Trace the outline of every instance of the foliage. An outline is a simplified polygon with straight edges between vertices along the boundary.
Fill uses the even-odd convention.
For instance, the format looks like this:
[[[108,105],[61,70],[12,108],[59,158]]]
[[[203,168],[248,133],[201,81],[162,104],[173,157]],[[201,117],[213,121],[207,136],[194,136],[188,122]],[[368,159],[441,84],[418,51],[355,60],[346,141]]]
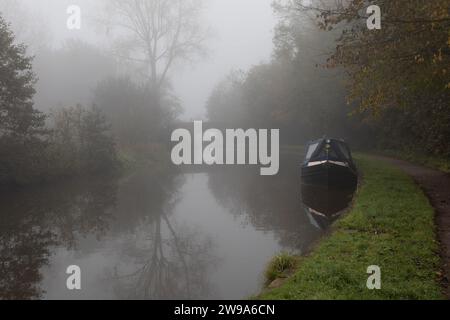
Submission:
[[[241,122],[248,120],[248,115],[244,114],[245,110],[242,108],[243,98],[243,89],[242,87],[245,80],[245,73],[241,71],[233,71],[215,87],[209,97],[207,103],[207,114],[209,119],[215,121],[221,120],[219,121],[226,123],[233,123],[237,125]]]
[[[14,36],[7,25],[0,16],[0,56],[1,60],[0,69],[0,137],[13,136],[19,139],[25,139],[36,134],[42,133],[45,119],[41,113],[33,109],[33,105],[32,98],[35,92],[34,88],[34,84],[36,80],[35,75],[32,70],[32,58],[26,56],[26,48],[22,45],[18,45],[14,43]]]
[[[107,117],[112,126],[112,130],[117,139],[119,144],[123,147],[142,145],[161,141],[163,135],[167,135],[167,128],[180,112],[180,107],[177,99],[172,96],[167,94],[163,96],[159,104],[152,92],[147,86],[137,84],[127,77],[120,77],[116,78],[110,78],[103,81],[96,87],[94,101]]]
[[[107,132],[109,128],[105,118],[97,107],[87,110],[81,107],[58,110],[53,116],[52,131],[46,125],[46,115],[33,108],[33,100],[36,78],[32,68],[32,58],[26,55],[26,46],[15,44],[15,38],[9,27],[0,16],[0,185],[23,185],[40,182],[64,175],[69,175],[110,171],[115,169],[117,163],[114,142],[112,138]]]
[[[276,127],[282,129],[282,139],[284,143],[300,143],[323,135],[336,136],[348,140],[351,144],[365,149],[376,148],[404,150],[417,154],[429,153],[439,157],[450,157],[450,111],[449,107],[450,95],[450,20],[447,1],[406,0],[394,1],[331,0],[327,1],[279,0],[273,4],[279,19],[274,38],[275,49],[272,62],[255,66],[246,73],[232,74],[217,87],[209,100],[207,109],[211,121],[230,121],[239,126]],[[367,19],[366,8],[371,4],[380,5],[382,14],[382,30],[368,30],[366,23]]]
[[[450,157],[450,144],[448,140],[450,133],[450,111],[449,107],[450,95],[450,14],[448,10],[448,0],[400,0],[396,1],[382,0],[372,1],[353,0],[344,2],[338,1],[328,1],[328,6],[320,6],[316,0],[312,6],[305,6],[304,1],[294,0],[294,7],[301,10],[308,9],[317,12],[320,26],[327,30],[338,28],[343,29],[337,43],[336,49],[327,62],[330,67],[340,66],[344,67],[348,75],[349,102],[356,102],[356,111],[364,114],[369,124],[377,128],[379,140],[383,146],[388,142],[388,147],[399,147],[405,145],[416,145],[416,149]],[[366,25],[365,9],[372,4],[380,6],[382,13],[382,30],[369,30]]]
[[[114,141],[109,132],[110,129],[105,117],[97,106],[94,105],[91,109],[86,109],[79,105],[71,108],[58,109],[51,114],[52,126],[52,132],[50,140],[49,156],[54,167],[53,174],[62,175],[66,175],[83,173],[108,172],[115,171],[117,164],[117,158]]]
[[[344,79],[345,75],[342,69],[328,70],[322,67],[335,42],[336,32],[325,33],[317,27],[315,21],[278,5],[275,9],[280,18],[275,31],[274,43],[275,48],[271,62],[254,66],[246,72],[233,72],[216,87],[207,104],[209,120],[216,122],[225,121],[235,126],[273,128],[280,128],[282,143],[292,143],[297,144],[326,135],[348,139],[359,135],[353,134],[358,129],[348,117],[349,110],[346,106]]]
[[[33,108],[32,98],[34,94],[34,84],[36,79],[31,66],[32,58],[26,56],[26,46],[14,44],[14,36],[0,15],[0,183],[7,183],[17,180],[21,181],[32,175],[41,167],[42,163],[39,159],[42,154],[42,149],[45,145],[43,140],[46,133],[45,126],[45,116]]]
[[[294,50],[297,52],[285,56],[285,52],[276,52],[271,62],[255,66],[246,72],[233,72],[216,87],[209,99],[207,106],[208,116],[211,121],[230,123],[234,126],[281,129],[283,143],[299,143],[325,135],[336,135],[344,139],[350,130],[345,103],[345,93],[343,85],[339,79],[339,71],[331,73],[317,66],[321,59],[316,57],[326,51],[326,47],[331,40],[322,37],[326,33],[320,33],[317,29],[314,35],[299,35],[295,47],[311,46],[310,50]],[[327,94],[323,94],[323,88],[327,88]],[[318,43],[324,40],[324,44]]]

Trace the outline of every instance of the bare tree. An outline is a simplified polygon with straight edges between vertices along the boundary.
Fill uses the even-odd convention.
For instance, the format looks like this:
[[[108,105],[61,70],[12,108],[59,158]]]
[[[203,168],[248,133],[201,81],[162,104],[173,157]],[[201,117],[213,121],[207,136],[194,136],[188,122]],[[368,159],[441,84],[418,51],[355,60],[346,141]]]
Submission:
[[[145,63],[144,75],[152,90],[159,96],[162,88],[167,81],[168,73],[176,61],[191,59],[203,51],[203,45],[208,33],[201,25],[200,17],[203,1],[199,0],[109,0],[107,4],[109,21],[108,29],[116,31],[120,37],[120,56],[131,61]]]

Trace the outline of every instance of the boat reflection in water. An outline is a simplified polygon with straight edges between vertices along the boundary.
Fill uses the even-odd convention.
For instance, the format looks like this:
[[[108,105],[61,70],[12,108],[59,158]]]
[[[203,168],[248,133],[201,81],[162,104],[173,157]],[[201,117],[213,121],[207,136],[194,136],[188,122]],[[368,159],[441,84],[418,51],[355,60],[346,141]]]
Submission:
[[[332,187],[321,185],[310,185],[304,184],[301,189],[302,195],[303,205],[312,225],[321,230],[327,229],[329,226],[345,212],[352,202],[353,196],[356,190],[356,184],[342,188]]]

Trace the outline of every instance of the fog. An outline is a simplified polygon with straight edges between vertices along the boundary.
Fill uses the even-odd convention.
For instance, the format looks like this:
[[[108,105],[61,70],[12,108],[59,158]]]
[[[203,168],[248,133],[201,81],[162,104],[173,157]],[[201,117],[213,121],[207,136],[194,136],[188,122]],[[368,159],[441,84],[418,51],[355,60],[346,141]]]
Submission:
[[[272,48],[273,29],[276,23],[271,4],[273,0],[206,0],[202,14],[202,24],[209,29],[209,37],[205,46],[205,56],[183,65],[178,64],[171,70],[170,79],[174,94],[179,98],[183,111],[181,119],[201,119],[205,117],[205,104],[214,86],[231,70],[245,70],[254,65],[270,59]],[[108,33],[98,22],[105,17],[103,0],[92,1],[82,0],[1,0],[0,7],[16,32],[19,41],[23,41],[38,58],[43,48],[59,49],[69,40],[79,40],[93,45],[108,52],[111,45]],[[68,88],[67,99],[56,94],[58,98],[48,91],[48,83],[37,85],[36,107],[46,110],[60,105],[80,103],[88,104],[94,88],[96,80],[101,80],[96,74],[90,80],[82,79],[84,85],[78,85],[78,88]],[[82,17],[82,26],[80,30],[69,30],[66,26],[68,5],[80,5]],[[43,69],[48,70],[53,66],[34,67],[43,82],[47,76],[38,73]],[[110,70],[113,75],[117,70]],[[64,84],[58,83],[60,89]]]
[[[265,285],[278,286],[278,276],[288,275],[298,259],[283,254],[268,262],[281,251],[297,256],[309,251],[352,201],[359,175],[364,177],[357,194],[356,220],[367,225],[355,239],[365,239],[364,230],[380,229],[379,220],[404,227],[400,239],[411,243],[389,242],[392,248],[417,247],[416,233],[426,236],[422,257],[406,250],[399,261],[420,261],[415,270],[405,265],[402,275],[417,274],[412,291],[404,290],[403,282],[385,294],[389,298],[419,297],[436,298],[440,290],[431,288],[435,267],[431,208],[410,213],[417,221],[406,225],[408,215],[393,219],[391,209],[374,216],[380,207],[395,208],[391,193],[398,194],[400,212],[412,198],[420,209],[425,197],[406,198],[414,181],[400,177],[375,154],[394,156],[424,164],[411,174],[428,189],[433,189],[431,203],[443,203],[442,193],[435,190],[437,185],[448,186],[448,174],[428,171],[427,166],[450,172],[450,96],[448,34],[450,22],[447,0],[421,1],[380,1],[372,16],[364,17],[368,5],[377,1],[344,0],[0,0],[0,208],[0,299],[237,299],[256,296]],[[362,287],[344,288],[342,283],[359,277],[360,267],[336,280],[336,270],[349,270],[348,263],[335,266],[334,262],[347,260],[334,258],[330,286],[323,294],[310,285],[292,298],[358,296]],[[371,250],[367,256],[356,255],[348,261],[369,261],[377,251]],[[271,297],[289,295],[290,285]],[[330,253],[350,251],[345,243]],[[361,297],[374,298],[367,290]],[[359,151],[354,161],[351,151]],[[316,288],[325,288],[319,280]]]
[[[273,47],[272,43],[273,31],[276,22],[271,5],[272,0],[208,0],[208,6],[206,12],[207,20],[212,29],[213,37],[209,44],[210,55],[205,62],[195,64],[174,78],[174,86],[186,109],[185,117],[199,119],[203,114],[206,101],[214,86],[222,78],[232,69],[246,69],[260,62],[269,60]]]
[[[32,69],[39,80],[33,86],[36,92],[31,98],[35,108],[45,113],[47,119],[56,126],[58,117],[54,113],[67,112],[77,119],[78,112],[73,107],[91,108],[96,106],[112,128],[112,135],[121,148],[149,144],[159,144],[171,137],[167,132],[180,122],[207,121],[232,128],[279,128],[282,132],[282,143],[300,143],[326,135],[343,137],[353,136],[353,129],[349,124],[346,107],[345,76],[340,68],[326,69],[325,65],[335,47],[339,30],[326,32],[320,29],[313,13],[296,10],[299,0],[123,0],[76,0],[1,0],[0,9],[14,35],[14,42],[26,44],[27,54],[33,56]],[[80,10],[79,16],[70,10],[74,6]],[[69,26],[76,20],[77,26]]]
[[[33,69],[39,80],[34,86],[36,93],[33,97],[34,107],[50,115],[54,111],[81,105],[87,108],[97,105],[112,126],[114,135],[121,145],[135,145],[140,141],[167,139],[167,129],[179,121],[207,120],[233,127],[283,128],[282,140],[296,143],[328,134],[342,137],[353,134],[347,127],[347,114],[342,71],[322,68],[335,45],[336,33],[321,31],[311,13],[300,13],[288,8],[298,0],[193,0],[176,2],[167,0],[137,1],[100,0],[94,1],[20,0],[2,0],[0,8],[5,19],[10,22],[16,43],[24,43],[28,48],[28,54],[33,55]],[[71,5],[80,7],[80,28],[69,29],[71,14],[68,10]],[[323,95],[323,88],[328,88],[327,95]]]

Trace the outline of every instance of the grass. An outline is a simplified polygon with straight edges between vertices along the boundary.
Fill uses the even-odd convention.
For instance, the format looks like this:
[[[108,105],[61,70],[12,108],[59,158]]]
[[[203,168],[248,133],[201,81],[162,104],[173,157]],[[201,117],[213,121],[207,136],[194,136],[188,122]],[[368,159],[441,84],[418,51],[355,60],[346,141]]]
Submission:
[[[257,299],[444,299],[439,282],[440,261],[434,223],[434,211],[423,193],[410,177],[389,165],[372,160],[365,156],[358,156],[357,163],[364,176],[362,187],[359,188],[353,208],[349,213],[334,225],[331,234],[322,240],[309,256],[301,258],[292,276],[281,287],[263,292]],[[368,277],[367,268],[372,265],[381,267],[382,290],[369,290],[366,286]]]
[[[135,170],[140,168],[155,167],[165,167],[170,166],[170,153],[164,145],[156,144],[141,144],[143,145],[125,146],[120,146],[118,149],[118,157],[122,167],[124,173],[131,172]]]
[[[298,258],[287,253],[281,253],[273,258],[268,265],[266,269],[265,274],[266,284],[270,284],[273,281],[278,278],[286,277],[287,273],[292,270],[295,266],[297,262]]]

